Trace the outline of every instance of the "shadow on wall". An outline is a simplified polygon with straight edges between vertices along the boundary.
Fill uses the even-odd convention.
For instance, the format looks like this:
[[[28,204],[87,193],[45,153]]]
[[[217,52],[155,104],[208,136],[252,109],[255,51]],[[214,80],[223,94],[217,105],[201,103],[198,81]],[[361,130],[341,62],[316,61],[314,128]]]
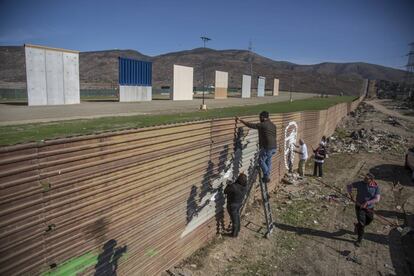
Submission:
[[[187,224],[191,223],[191,220],[198,216],[203,209],[210,204],[212,199],[214,200],[216,213],[216,228],[218,234],[224,227],[224,219],[223,208],[225,203],[224,190],[224,185],[219,181],[221,176],[224,171],[228,170],[227,159],[229,148],[226,144],[223,149],[219,154],[217,167],[217,171],[215,173],[213,160],[209,160],[207,168],[202,180],[202,184],[199,193],[198,191],[198,186],[192,185],[189,196],[187,200]],[[210,198],[206,198],[207,195]]]
[[[235,129],[233,142],[234,152],[230,160],[228,157],[229,151],[229,146],[224,144],[222,151],[220,151],[217,158],[218,162],[216,166],[210,157],[210,159],[203,177],[201,187],[197,187],[196,185],[192,185],[189,196],[187,200],[187,225],[195,218],[199,215],[204,208],[209,206],[213,208],[210,201],[214,201],[216,225],[216,232],[219,233],[225,231],[224,218],[225,205],[226,201],[224,194],[224,188],[238,177],[242,166],[243,158],[243,152],[247,147],[250,141],[244,142],[245,138],[248,133],[241,127]],[[248,176],[248,190],[250,191],[257,177],[257,172],[256,168],[257,164],[257,157],[258,153],[255,153],[254,158],[250,162],[247,173],[245,172]],[[227,179],[224,175],[232,170],[232,179]]]
[[[87,226],[84,232],[85,234],[85,239],[88,240],[95,240],[95,244],[98,246],[104,243],[104,242],[108,240],[107,235],[106,237],[107,227],[110,222],[106,217],[104,217],[97,220],[92,224]]]
[[[105,243],[103,247],[103,251],[98,257],[98,261],[95,267],[95,276],[103,276],[101,275],[110,276],[115,276],[118,274],[116,273],[118,266],[118,261],[127,250],[127,246],[126,245],[122,247],[117,247],[117,240],[111,239]]]
[[[97,276],[105,275],[106,276],[112,276],[116,275],[116,271],[118,267],[118,261],[127,250],[127,246],[117,247],[117,241],[113,239],[108,240],[107,236],[108,226],[110,224],[110,220],[106,217],[102,217],[89,226],[85,230],[85,240],[95,240],[95,244],[101,246],[103,243],[102,252],[98,257],[94,275]]]
[[[233,143],[234,143],[234,150],[233,171],[233,179],[236,179],[240,172],[240,169],[242,165],[242,162],[243,150],[247,148],[248,144],[248,143],[244,144],[244,146],[242,142],[247,134],[247,132],[245,135],[245,131],[243,127],[241,127],[237,128],[237,129]]]

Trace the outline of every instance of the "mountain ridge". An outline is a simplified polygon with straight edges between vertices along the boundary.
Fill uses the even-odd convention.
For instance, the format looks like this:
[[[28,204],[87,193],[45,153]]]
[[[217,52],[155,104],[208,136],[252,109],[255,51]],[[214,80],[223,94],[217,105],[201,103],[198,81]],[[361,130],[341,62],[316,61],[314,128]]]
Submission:
[[[201,87],[202,83],[203,68],[205,68],[206,85],[214,85],[215,70],[229,72],[229,87],[241,88],[242,74],[250,74],[250,59],[252,59],[253,70],[252,87],[257,86],[257,76],[266,76],[266,89],[273,89],[273,78],[280,78],[280,89],[304,92],[357,95],[361,92],[363,79],[373,79],[397,82],[404,81],[405,71],[380,65],[363,62],[324,62],[316,64],[306,65],[297,64],[287,61],[277,61],[247,50],[237,49],[218,50],[207,48],[196,48],[152,56],[146,55],[134,49],[116,49],[80,52],[80,80],[82,88],[92,87],[94,83],[101,87],[113,87],[118,81],[118,57],[128,57],[153,62],[153,86],[157,88],[164,86],[172,86],[173,64],[177,64],[194,67],[194,86]],[[24,65],[24,46],[0,46],[0,82],[5,83],[25,82],[26,76]]]

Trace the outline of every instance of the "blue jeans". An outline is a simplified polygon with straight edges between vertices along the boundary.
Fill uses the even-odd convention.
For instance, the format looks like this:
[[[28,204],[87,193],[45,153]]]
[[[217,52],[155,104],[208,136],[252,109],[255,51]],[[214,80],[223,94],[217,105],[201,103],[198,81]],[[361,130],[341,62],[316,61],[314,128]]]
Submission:
[[[272,156],[276,153],[276,149],[272,149],[268,150],[264,149],[260,149],[259,158],[259,163],[263,173],[263,177],[268,179],[271,172],[272,166]]]

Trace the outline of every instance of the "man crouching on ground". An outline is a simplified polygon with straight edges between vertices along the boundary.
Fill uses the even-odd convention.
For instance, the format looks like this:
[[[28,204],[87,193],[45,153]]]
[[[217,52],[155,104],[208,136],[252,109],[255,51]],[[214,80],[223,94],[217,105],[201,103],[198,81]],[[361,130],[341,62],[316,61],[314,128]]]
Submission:
[[[227,209],[231,219],[232,225],[232,231],[231,236],[236,237],[238,236],[240,229],[240,210],[245,196],[247,185],[247,177],[245,174],[241,173],[235,182],[229,185],[225,188],[224,192],[227,196]]]
[[[355,207],[356,215],[358,223],[355,224],[355,231],[358,236],[357,240],[354,244],[358,247],[361,246],[362,241],[364,233],[364,228],[372,222],[374,217],[374,204],[380,201],[380,189],[378,185],[374,179],[374,175],[369,173],[365,176],[363,181],[358,181],[347,185],[347,190],[350,196],[355,203]],[[353,187],[357,190],[356,200],[354,198],[352,192]]]

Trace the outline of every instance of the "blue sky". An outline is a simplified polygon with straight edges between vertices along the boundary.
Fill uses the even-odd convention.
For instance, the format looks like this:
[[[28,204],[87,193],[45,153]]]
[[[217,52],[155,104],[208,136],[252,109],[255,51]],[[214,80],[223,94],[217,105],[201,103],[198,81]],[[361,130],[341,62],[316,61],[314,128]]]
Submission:
[[[176,0],[163,1],[155,0],[147,1],[47,0],[0,0],[0,45],[19,45],[30,43],[84,51],[114,49],[134,49],[151,56],[170,52],[190,49],[202,46],[201,35],[207,35],[213,39],[206,46],[215,49],[246,49],[251,39],[255,53],[277,60],[283,60],[303,64],[313,64],[327,61],[336,62],[347,62],[360,61],[394,67],[402,70],[407,61],[408,44],[414,41],[414,0],[351,0],[253,1],[247,0],[229,1],[203,0],[182,1]]]

